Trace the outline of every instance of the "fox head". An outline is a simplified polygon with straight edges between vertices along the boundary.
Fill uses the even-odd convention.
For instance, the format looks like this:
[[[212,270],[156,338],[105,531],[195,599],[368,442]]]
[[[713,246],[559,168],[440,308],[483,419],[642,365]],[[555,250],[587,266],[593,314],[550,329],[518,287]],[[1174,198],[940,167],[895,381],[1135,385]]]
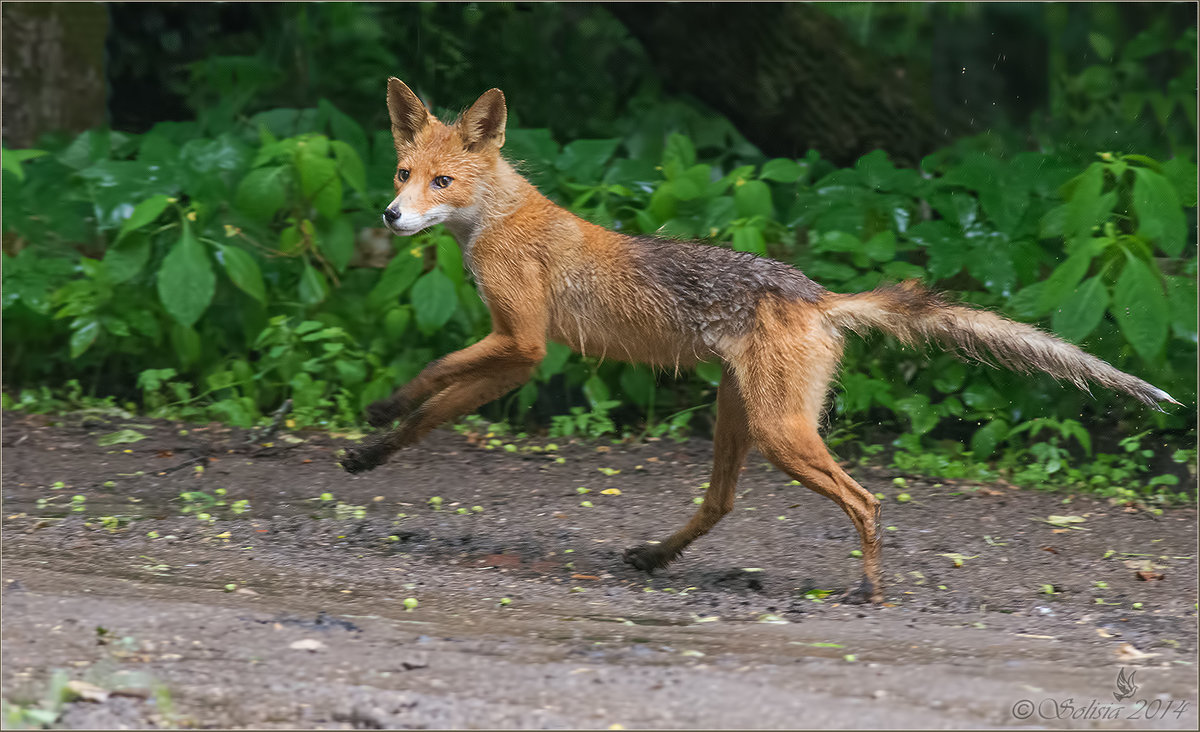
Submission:
[[[387,227],[397,234],[407,236],[439,223],[468,224],[477,217],[489,175],[500,161],[499,150],[505,139],[506,109],[504,95],[498,88],[487,91],[451,125],[442,124],[401,80],[393,77],[388,79],[387,103],[397,156],[397,169],[394,181],[396,196],[384,211],[383,218]]]

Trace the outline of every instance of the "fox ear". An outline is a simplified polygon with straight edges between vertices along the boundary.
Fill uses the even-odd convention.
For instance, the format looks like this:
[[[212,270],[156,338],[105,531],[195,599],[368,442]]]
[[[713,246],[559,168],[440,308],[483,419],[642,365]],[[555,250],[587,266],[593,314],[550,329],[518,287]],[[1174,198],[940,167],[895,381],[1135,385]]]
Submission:
[[[476,151],[492,145],[498,148],[504,144],[505,138],[506,110],[505,99],[501,90],[493,88],[482,95],[462,116],[457,123],[466,148],[470,151]]]
[[[391,76],[388,80],[387,95],[387,104],[394,141],[397,146],[410,142],[429,122],[430,114],[425,106],[406,84],[397,78]]]

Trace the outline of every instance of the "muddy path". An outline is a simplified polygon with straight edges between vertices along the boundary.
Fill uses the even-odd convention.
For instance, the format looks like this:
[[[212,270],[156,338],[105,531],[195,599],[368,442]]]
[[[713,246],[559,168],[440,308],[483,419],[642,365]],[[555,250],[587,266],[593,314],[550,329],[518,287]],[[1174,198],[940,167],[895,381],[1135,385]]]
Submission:
[[[867,488],[884,493],[886,606],[847,606],[835,597],[857,580],[856,538],[848,520],[831,502],[799,488],[753,452],[742,475],[736,510],[669,569],[650,578],[620,563],[623,548],[665,535],[686,521],[708,475],[709,446],[701,442],[610,445],[499,441],[442,431],[373,472],[349,477],[334,462],[346,439],[311,433],[248,449],[241,431],[98,414],[53,418],[6,413],[3,434],[3,697],[26,707],[39,704],[55,671],[72,681],[76,699],[58,709],[58,725],[75,728],[497,728],[1196,727],[1196,509],[1173,509],[1158,517],[1083,497],[909,478],[902,489],[891,471],[855,465],[852,472]],[[1115,678],[1136,669],[1132,696],[1115,701]],[[136,442],[98,445],[123,429],[147,436]],[[1077,516],[1061,526],[1045,522],[1051,516]]]

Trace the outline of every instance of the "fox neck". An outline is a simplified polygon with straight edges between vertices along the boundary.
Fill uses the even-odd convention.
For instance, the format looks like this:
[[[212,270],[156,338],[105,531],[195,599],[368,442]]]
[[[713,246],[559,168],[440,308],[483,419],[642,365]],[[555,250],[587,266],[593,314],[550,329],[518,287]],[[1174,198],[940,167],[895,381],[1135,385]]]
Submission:
[[[491,176],[482,181],[471,205],[457,210],[445,223],[446,228],[459,244],[464,254],[469,258],[471,248],[481,233],[490,226],[500,223],[503,219],[531,203],[530,193],[536,193],[536,189],[526,180],[503,158],[499,158]]]

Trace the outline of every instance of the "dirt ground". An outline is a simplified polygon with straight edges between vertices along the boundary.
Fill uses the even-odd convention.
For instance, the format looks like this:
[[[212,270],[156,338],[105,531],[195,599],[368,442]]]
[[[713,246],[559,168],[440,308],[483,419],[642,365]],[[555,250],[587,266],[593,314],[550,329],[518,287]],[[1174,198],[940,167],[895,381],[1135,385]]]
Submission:
[[[373,472],[350,477],[336,465],[336,451],[353,443],[321,433],[276,437],[270,447],[246,447],[243,431],[99,414],[46,417],[7,413],[3,423],[3,698],[36,708],[56,670],[71,680],[74,700],[61,707],[56,725],[71,728],[825,728],[1076,727],[1196,728],[1197,529],[1195,508],[1171,509],[1160,517],[1084,497],[911,478],[899,487],[892,471],[856,465],[851,472],[869,489],[884,493],[886,605],[844,605],[835,596],[858,581],[857,540],[849,521],[832,503],[793,484],[753,452],[742,475],[736,510],[671,568],[649,577],[621,563],[623,548],[665,536],[687,520],[708,476],[710,447],[699,441],[614,446],[560,441],[558,450],[529,450],[545,440],[484,449],[489,438],[440,431]],[[99,441],[130,429],[147,439],[101,447]]]

